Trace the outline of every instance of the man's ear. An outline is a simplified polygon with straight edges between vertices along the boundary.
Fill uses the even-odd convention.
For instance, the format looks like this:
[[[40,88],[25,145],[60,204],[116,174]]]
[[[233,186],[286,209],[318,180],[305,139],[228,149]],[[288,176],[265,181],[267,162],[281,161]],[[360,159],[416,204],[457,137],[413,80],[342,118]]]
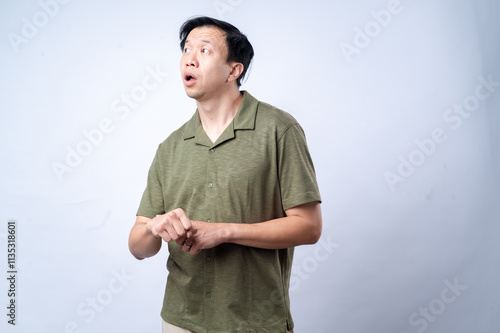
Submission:
[[[242,73],[244,69],[243,63],[233,62],[229,65],[231,66],[231,70],[229,74],[228,81],[235,81],[239,78]]]

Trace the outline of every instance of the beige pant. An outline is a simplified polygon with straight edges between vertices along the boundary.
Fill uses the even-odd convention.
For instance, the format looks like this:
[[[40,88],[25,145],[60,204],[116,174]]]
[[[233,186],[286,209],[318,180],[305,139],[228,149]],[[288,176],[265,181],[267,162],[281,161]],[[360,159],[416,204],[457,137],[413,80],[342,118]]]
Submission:
[[[180,328],[171,324],[168,323],[162,319],[162,333],[195,333],[191,331],[190,331],[186,329]]]
[[[176,326],[172,325],[168,323],[162,319],[162,333],[195,333],[186,329],[180,328]],[[293,331],[290,331],[286,333],[293,333]]]

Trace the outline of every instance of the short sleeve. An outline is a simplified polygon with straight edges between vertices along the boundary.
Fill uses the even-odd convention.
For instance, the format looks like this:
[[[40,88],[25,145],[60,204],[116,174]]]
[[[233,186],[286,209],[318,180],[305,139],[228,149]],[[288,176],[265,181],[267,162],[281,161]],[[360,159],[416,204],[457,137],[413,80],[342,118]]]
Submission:
[[[165,214],[160,174],[161,169],[160,164],[159,149],[158,149],[155,156],[153,161],[149,170],[146,189],[145,189],[137,212],[137,216],[145,216],[153,219],[156,215]]]
[[[279,179],[283,210],[286,210],[302,204],[313,202],[321,202],[321,198],[317,182],[313,163],[308,149],[304,132],[299,124],[294,124],[286,129],[282,136],[278,140],[278,151]]]

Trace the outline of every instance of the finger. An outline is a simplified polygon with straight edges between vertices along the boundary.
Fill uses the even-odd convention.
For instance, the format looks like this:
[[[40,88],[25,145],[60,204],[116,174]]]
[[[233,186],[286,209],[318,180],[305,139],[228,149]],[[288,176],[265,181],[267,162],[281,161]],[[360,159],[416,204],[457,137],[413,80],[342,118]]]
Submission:
[[[175,232],[179,239],[180,238],[185,239],[186,237],[186,231],[182,223],[179,219],[177,215],[174,215],[169,222],[171,223],[172,228]]]
[[[172,239],[169,234],[164,228],[164,226],[162,223],[158,223],[154,228],[157,235],[162,238],[165,242],[170,242]]]
[[[177,238],[179,239],[175,240],[176,244],[182,247],[185,243],[186,239],[185,237],[180,237],[182,238]]]
[[[157,227],[157,231],[160,236],[167,242],[169,242],[172,240],[177,240],[179,237],[175,229],[172,225],[172,219],[176,219],[175,215],[170,212],[161,217],[161,222],[158,223]]]
[[[191,247],[189,252],[193,255],[199,254],[201,251],[201,249],[194,246]]]
[[[163,240],[164,241],[168,243],[168,242],[172,241],[172,239],[169,234],[165,231],[164,230],[158,234]]]
[[[186,231],[185,231],[182,223],[177,215],[175,211],[170,211],[162,217],[162,227],[168,234],[171,239],[175,241],[178,245],[182,245],[183,242],[186,237],[185,236]]]
[[[184,230],[188,231],[192,229],[192,225],[191,221],[187,216],[184,211],[180,208],[177,209],[173,211],[180,221],[182,223]]]
[[[198,231],[197,227],[196,226],[196,222],[198,221],[191,221],[192,225],[192,227],[188,232],[187,230],[186,237],[187,239],[191,239],[195,237],[195,236]]]
[[[189,252],[193,255],[199,254],[201,252],[201,248],[199,243],[194,242],[190,248],[189,247]],[[190,245],[189,242],[188,245]]]
[[[185,252],[190,252],[192,247],[192,245],[187,243],[183,243],[185,244],[182,244],[182,250]]]
[[[163,230],[167,233],[171,240],[177,241],[179,238],[179,236],[176,230],[172,224],[170,223],[172,222],[165,222],[163,226]]]

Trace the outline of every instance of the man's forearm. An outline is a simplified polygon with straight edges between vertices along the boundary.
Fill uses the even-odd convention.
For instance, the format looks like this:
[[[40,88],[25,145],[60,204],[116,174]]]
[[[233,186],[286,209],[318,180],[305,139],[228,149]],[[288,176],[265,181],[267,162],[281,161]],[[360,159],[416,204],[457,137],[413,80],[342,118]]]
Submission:
[[[146,223],[136,222],[132,229],[130,233],[129,240],[129,249],[134,257],[140,260],[153,256],[158,253],[161,247],[162,243],[162,239],[154,236],[151,232],[147,227]]]
[[[131,232],[129,240],[129,247],[132,254],[138,259],[142,259],[155,255],[161,248],[162,239],[167,242],[174,240],[186,252],[197,255],[201,250],[212,248],[222,243],[233,243],[245,246],[266,249],[282,249],[307,244],[313,244],[318,241],[322,230],[322,220],[320,202],[312,202],[285,210],[286,217],[280,218],[258,223],[211,223],[199,221],[191,221],[185,216],[184,212],[178,209],[156,218],[160,223],[162,219],[166,222],[176,222],[175,229],[171,223],[157,224],[149,229],[148,225],[151,219],[139,216]],[[153,236],[153,232],[160,233],[162,238]]]
[[[322,226],[320,203],[311,203],[287,211],[288,216],[281,218],[259,223],[248,224],[232,223],[228,223],[220,226],[224,229],[224,242],[234,243],[246,246],[268,249],[281,249],[300,245],[317,243],[321,234]]]

